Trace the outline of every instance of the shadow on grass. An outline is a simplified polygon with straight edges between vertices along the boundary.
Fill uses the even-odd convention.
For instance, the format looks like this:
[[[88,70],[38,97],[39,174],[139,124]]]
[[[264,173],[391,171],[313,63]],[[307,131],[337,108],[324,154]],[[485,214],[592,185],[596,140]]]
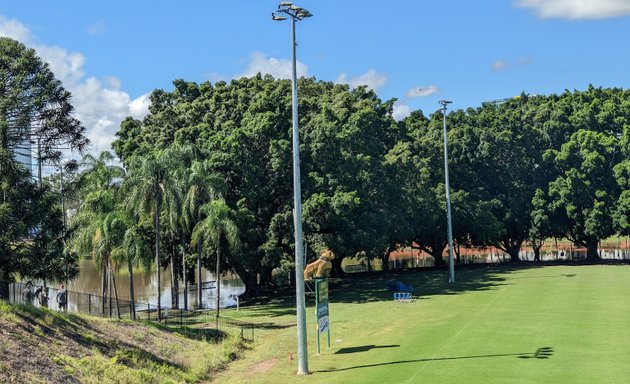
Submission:
[[[455,270],[456,282],[452,284],[448,282],[448,269],[444,267],[421,268],[383,272],[369,272],[349,274],[329,279],[329,297],[331,303],[360,303],[393,300],[393,291],[387,289],[387,283],[391,281],[400,281],[405,285],[414,287],[411,293],[415,299],[427,299],[437,295],[455,295],[472,291],[492,290],[504,285],[515,284],[506,280],[533,278],[576,278],[576,273],[529,277],[509,276],[514,273],[523,270],[565,265],[576,266],[588,266],[594,263],[573,262],[551,262],[537,263],[527,262],[492,264],[480,264],[458,265]],[[252,319],[259,316],[271,318],[296,315],[295,287],[277,287],[262,291],[260,296],[248,299],[241,305],[248,310]],[[314,301],[314,293],[310,292],[308,283],[306,289],[306,305],[312,305]],[[601,262],[594,265],[612,264],[616,265],[621,263],[609,263]]]
[[[378,346],[373,344],[371,345],[367,345],[354,347],[350,347],[342,348],[335,352],[335,354],[347,354],[361,352],[365,352],[373,349],[384,348],[389,348],[400,347],[400,345],[380,345]]]
[[[534,353],[515,353],[493,354],[446,357],[441,357],[425,358],[387,362],[361,365],[342,368],[333,368],[315,371],[314,373],[325,373],[345,371],[358,369],[411,363],[457,360],[472,359],[480,359],[506,357],[514,357],[522,359],[548,359],[553,355],[554,351],[552,347],[542,347],[537,349]]]
[[[458,267],[456,271],[457,282],[453,284],[448,283],[448,270],[444,268],[431,268],[384,272],[372,272],[349,274],[329,279],[330,294],[330,302],[337,303],[358,303],[393,300],[392,291],[387,289],[387,282],[393,280],[402,281],[405,285],[414,287],[411,293],[416,299],[427,298],[434,295],[457,294],[468,291],[492,289],[506,283],[506,278],[500,276],[524,267],[520,265],[502,265],[479,265]],[[279,287],[274,289],[263,290],[260,296],[248,299],[242,304],[242,308],[247,308],[252,317],[278,317],[296,315],[295,287]],[[306,302],[308,306],[314,302],[314,294],[309,288],[312,284],[306,282]],[[529,264],[525,267],[541,267]]]
[[[61,336],[72,340],[81,346],[90,349],[96,348],[102,353],[108,355],[115,354],[119,357],[128,358],[134,361],[147,360],[159,365],[168,366],[182,370],[181,366],[160,357],[149,351],[126,342],[116,341],[105,334],[88,319],[78,315],[65,313],[59,313],[53,310],[39,308],[29,305],[19,304],[14,306],[14,313],[20,321],[17,326],[41,339],[41,342],[47,342],[53,338],[57,339]],[[219,342],[227,337],[227,333],[211,329],[168,326],[149,321],[140,321],[147,327],[155,328],[162,332],[177,334],[189,339],[210,342]],[[109,320],[119,326],[130,325],[134,326],[138,323],[130,320]]]
[[[506,284],[506,278],[500,275],[512,272],[516,267],[500,266],[486,266],[470,268],[457,268],[456,273],[456,283],[452,284],[448,282],[448,270],[435,268],[422,270],[416,270],[394,271],[386,273],[367,273],[348,275],[341,279],[335,279],[330,281],[330,302],[356,303],[393,300],[393,291],[388,289],[388,282],[395,281],[401,282],[405,285],[413,287],[410,293],[417,299],[425,298],[436,295],[455,294],[471,291],[488,290]]]
[[[219,330],[208,328],[195,328],[175,326],[171,326],[149,321],[141,321],[145,325],[160,330],[160,331],[177,334],[189,339],[201,341],[218,342],[226,338],[228,334]]]
[[[101,333],[86,320],[74,314],[60,313],[50,310],[39,308],[25,304],[19,304],[15,306],[15,315],[22,321],[16,325],[31,334],[36,335],[43,339],[55,337],[59,334],[71,339],[81,346],[89,348],[97,347],[102,352],[106,351],[110,348],[107,344],[95,339],[89,338],[86,331],[96,334]],[[42,332],[39,334],[34,330],[38,329]]]
[[[265,323],[257,323],[255,324],[256,328],[272,330],[283,329],[294,327],[296,326],[296,323],[279,324],[267,322]]]
[[[180,364],[162,358],[153,353],[139,347],[128,346],[115,352],[116,362],[131,368],[152,368],[156,366],[161,367],[168,367],[176,369],[180,371],[184,371],[184,367]]]

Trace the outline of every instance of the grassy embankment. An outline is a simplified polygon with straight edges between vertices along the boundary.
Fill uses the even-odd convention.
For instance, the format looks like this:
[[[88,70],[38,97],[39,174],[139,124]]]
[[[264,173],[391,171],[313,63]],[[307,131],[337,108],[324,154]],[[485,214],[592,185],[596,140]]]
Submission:
[[[0,383],[128,383],[155,384],[194,382],[212,379],[213,375],[240,354],[244,346],[238,339],[207,329],[190,329],[169,328],[149,323],[139,323],[57,313],[52,311],[21,305],[12,306],[0,300]]]
[[[362,275],[331,282],[331,300],[330,313],[332,337],[331,350],[326,349],[326,338],[322,338],[322,356],[315,356],[316,346],[313,296],[307,296],[310,376],[296,376],[296,331],[292,291],[283,297],[276,296],[267,303],[240,310],[238,315],[246,320],[261,323],[255,346],[214,380],[220,384],[265,383],[281,384],[318,383],[560,383],[615,383],[630,382],[630,297],[630,265],[555,265],[543,266],[527,264],[516,267],[506,265],[463,269],[456,272],[457,284],[449,285],[446,271],[434,270],[386,275]],[[396,279],[415,286],[416,301],[412,303],[394,303],[386,285],[387,279]]]

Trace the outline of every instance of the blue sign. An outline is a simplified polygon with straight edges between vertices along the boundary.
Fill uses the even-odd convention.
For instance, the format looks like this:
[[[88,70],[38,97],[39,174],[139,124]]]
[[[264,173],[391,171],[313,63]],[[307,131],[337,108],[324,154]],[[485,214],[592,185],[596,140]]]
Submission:
[[[322,303],[318,303],[317,306],[317,319],[320,319],[328,316],[328,302],[324,302]]]
[[[318,321],[318,328],[320,333],[323,332],[327,331],[329,328],[329,320],[327,315],[326,317],[320,318]]]

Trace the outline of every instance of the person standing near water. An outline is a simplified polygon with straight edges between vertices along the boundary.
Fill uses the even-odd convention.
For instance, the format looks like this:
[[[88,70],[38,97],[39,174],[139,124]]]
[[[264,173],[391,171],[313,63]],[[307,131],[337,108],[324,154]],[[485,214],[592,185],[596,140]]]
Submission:
[[[58,292],[56,296],[56,300],[58,304],[59,311],[62,312],[66,312],[67,308],[67,292],[63,284],[60,285],[60,289]]]

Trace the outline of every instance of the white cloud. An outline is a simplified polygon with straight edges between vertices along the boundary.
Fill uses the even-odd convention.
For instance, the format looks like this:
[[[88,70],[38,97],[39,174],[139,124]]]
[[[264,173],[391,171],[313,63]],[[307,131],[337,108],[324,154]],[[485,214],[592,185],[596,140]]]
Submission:
[[[264,54],[260,52],[253,52],[251,55],[251,60],[248,65],[246,72],[236,77],[250,77],[254,76],[258,73],[269,74],[276,78],[290,79],[292,76],[292,60],[278,59],[273,57],[269,58]],[[307,76],[308,72],[308,69],[306,65],[298,60],[296,63],[296,72],[298,77]]]
[[[364,85],[371,89],[376,91],[386,83],[388,79],[386,75],[380,74],[373,69],[370,69],[365,73],[359,76],[351,78],[347,78],[347,75],[344,73],[340,74],[336,81],[338,83],[349,84],[351,88],[355,88],[359,86]]]
[[[148,114],[150,103],[150,94],[147,93],[133,100],[129,104],[130,115],[134,118],[139,120]]]
[[[121,90],[121,83],[119,79],[111,77],[100,80],[93,77],[85,78],[84,66],[86,58],[79,52],[69,52],[64,48],[44,45],[38,42],[27,26],[17,20],[0,17],[0,35],[15,39],[36,50],[41,59],[49,64],[56,77],[71,94],[76,116],[83,124],[87,131],[86,135],[92,143],[92,150],[99,151],[110,150],[112,142],[115,138],[114,134],[119,129],[120,123],[124,118],[131,115],[135,118],[140,119],[148,113],[149,98],[148,93],[132,100],[129,94]]]
[[[134,100],[125,92],[120,89],[120,82],[116,79],[108,78],[106,84],[93,77],[89,77],[83,81],[69,88],[73,95],[73,102],[75,106],[77,118],[82,121],[88,130],[87,135],[96,151],[108,150],[114,138],[114,134],[119,128],[120,122],[126,117],[130,115],[136,118],[142,118],[148,111],[148,96],[144,95]]]
[[[438,87],[434,85],[428,85],[426,86],[414,87],[406,92],[405,96],[409,98],[424,97],[426,97],[436,93],[439,91]]]
[[[515,6],[525,8],[531,8],[535,10],[539,17],[546,18],[561,18],[574,20],[579,19],[600,19],[630,15],[630,0],[515,0]]]
[[[8,37],[22,42],[26,43],[32,40],[32,35],[30,31],[25,25],[18,21],[14,19],[8,19],[0,15],[0,36]]]
[[[411,115],[411,110],[410,106],[405,103],[398,100],[394,103],[392,117],[397,121],[399,121]]]
[[[497,60],[492,63],[492,70],[495,71],[501,71],[507,68],[508,65],[506,61],[502,60]]]
[[[528,57],[523,57],[516,60],[496,60],[491,64],[492,71],[497,72],[501,71],[518,66],[524,66],[532,64],[533,60]]]
[[[81,53],[75,52],[69,52],[65,49],[58,47],[48,46],[36,44],[32,44],[24,43],[35,49],[42,60],[48,63],[56,78],[63,82],[66,88],[79,82],[84,76],[83,67],[85,63],[85,58]]]
[[[219,81],[223,81],[228,82],[232,79],[230,77],[216,72],[210,72],[203,75],[204,79],[211,82],[211,83],[215,83]]]
[[[97,35],[105,33],[107,31],[107,27],[105,23],[103,21],[99,21],[88,27],[87,32],[91,35]]]

